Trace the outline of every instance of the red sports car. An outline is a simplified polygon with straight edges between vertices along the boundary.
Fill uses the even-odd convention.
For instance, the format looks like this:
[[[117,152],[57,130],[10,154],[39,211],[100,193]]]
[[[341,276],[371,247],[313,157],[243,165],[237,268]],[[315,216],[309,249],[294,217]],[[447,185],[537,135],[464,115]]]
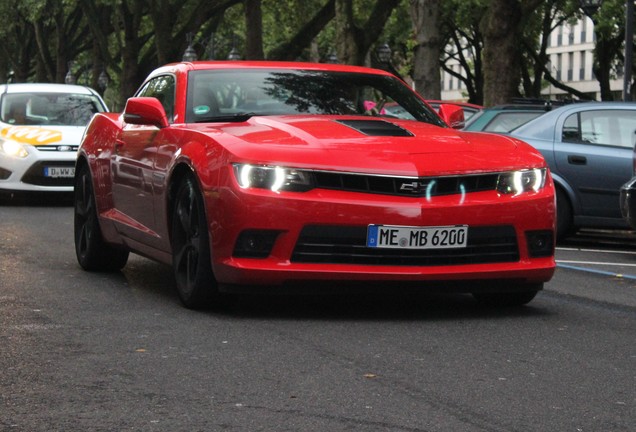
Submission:
[[[186,307],[199,308],[227,293],[247,287],[269,290],[314,288],[340,290],[381,286],[388,294],[395,287],[467,292],[484,302],[514,306],[529,302],[554,274],[555,189],[543,156],[524,142],[505,136],[463,132],[448,127],[462,116],[460,107],[441,106],[442,118],[401,80],[383,71],[342,65],[265,62],[197,62],[166,65],[153,72],[126,105],[123,114],[105,113],[94,115],[80,148],[76,167],[74,225],[76,252],[79,263],[86,270],[120,270],[126,263],[130,251],[173,266],[179,296]],[[382,107],[386,104],[401,106],[410,116],[393,117]]]

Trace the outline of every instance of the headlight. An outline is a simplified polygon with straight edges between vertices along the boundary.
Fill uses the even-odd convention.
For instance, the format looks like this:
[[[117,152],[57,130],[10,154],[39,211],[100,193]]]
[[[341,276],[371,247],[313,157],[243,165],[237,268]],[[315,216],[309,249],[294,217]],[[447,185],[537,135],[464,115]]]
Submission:
[[[23,145],[15,141],[7,140],[2,142],[1,148],[4,153],[10,156],[21,158],[24,158],[28,156],[28,152],[26,150]]]
[[[503,173],[499,175],[497,190],[501,193],[518,195],[525,192],[537,192],[544,187],[545,183],[547,170],[545,168],[541,169],[536,169]]]
[[[269,189],[275,192],[286,191],[304,192],[313,188],[312,176],[310,172],[289,168],[274,166],[264,166],[245,164],[234,164],[234,173],[241,188],[254,188]]]

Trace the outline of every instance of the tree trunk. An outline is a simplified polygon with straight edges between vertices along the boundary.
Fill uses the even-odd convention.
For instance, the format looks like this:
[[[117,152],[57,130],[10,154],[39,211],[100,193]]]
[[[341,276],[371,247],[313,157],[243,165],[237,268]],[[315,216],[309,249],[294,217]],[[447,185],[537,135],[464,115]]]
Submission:
[[[336,44],[337,54],[339,61],[346,64],[359,65],[364,65],[364,56],[360,57],[358,51],[358,37],[357,32],[359,31],[354,22],[353,7],[352,0],[336,0],[335,5],[336,39]]]
[[[484,48],[483,52],[484,60],[484,105],[489,106],[507,103],[514,97],[518,96],[518,91],[520,72],[519,25],[521,21],[521,9],[518,0],[491,0],[488,10],[482,21],[482,31],[484,38]]]
[[[440,12],[440,0],[411,0],[410,4],[412,21],[415,34],[416,44],[414,51],[413,68],[413,75],[416,91],[423,97],[427,99],[441,99],[441,78],[440,67],[441,39],[439,30]]]
[[[246,60],[260,60],[264,59],[263,44],[263,32],[261,0],[245,0],[244,6],[245,8],[246,35]]]
[[[484,60],[484,105],[489,106],[498,104],[509,103],[513,97],[519,96],[519,89],[521,73],[521,59],[523,47],[522,43],[524,26],[523,18],[531,15],[546,0],[490,0],[488,9],[481,23],[482,32],[484,37],[484,48],[483,52]]]

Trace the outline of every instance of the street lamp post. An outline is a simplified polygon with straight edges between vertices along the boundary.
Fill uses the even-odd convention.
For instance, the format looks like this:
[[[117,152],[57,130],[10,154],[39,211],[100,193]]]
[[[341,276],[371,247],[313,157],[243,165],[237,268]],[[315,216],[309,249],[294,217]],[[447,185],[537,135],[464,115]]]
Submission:
[[[386,66],[390,63],[391,59],[392,52],[391,49],[387,43],[383,43],[376,48],[376,53],[378,61],[384,66]]]
[[[183,62],[190,62],[198,60],[198,57],[193,47],[193,39],[194,35],[191,33],[187,33],[186,37],[188,44],[186,49],[183,54],[182,59]]]
[[[326,57],[325,60],[325,62],[331,64],[335,64],[339,63],[339,61],[336,53],[335,50],[332,49]]]
[[[631,89],[633,57],[634,17],[634,0],[626,0],[625,31],[625,63],[624,67],[623,98],[624,101],[631,101]]]
[[[74,62],[73,61],[69,61],[67,65],[68,65],[68,69],[67,73],[65,77],[65,83],[68,84],[76,84],[76,78],[73,74],[72,69]]]
[[[182,61],[186,62],[190,62],[198,60],[198,56],[194,48],[194,45],[198,44],[205,47],[205,52],[207,55],[209,60],[215,60],[216,54],[216,40],[215,33],[211,33],[209,40],[206,44],[199,42],[195,42],[193,33],[188,33],[186,36],[188,44],[187,47],[182,56]],[[239,51],[236,47],[236,36],[233,36],[231,49],[226,60],[241,60],[241,55]]]
[[[109,83],[109,78],[105,70],[102,70],[97,80],[97,83],[99,87],[102,92],[103,95]]]

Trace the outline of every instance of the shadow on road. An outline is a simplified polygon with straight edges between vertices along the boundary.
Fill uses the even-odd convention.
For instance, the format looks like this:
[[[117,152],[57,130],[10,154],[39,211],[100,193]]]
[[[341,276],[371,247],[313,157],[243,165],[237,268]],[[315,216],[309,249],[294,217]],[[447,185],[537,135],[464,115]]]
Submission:
[[[60,193],[52,192],[16,192],[14,193],[0,192],[0,206],[29,207],[64,207],[73,205],[73,193],[71,192]]]

